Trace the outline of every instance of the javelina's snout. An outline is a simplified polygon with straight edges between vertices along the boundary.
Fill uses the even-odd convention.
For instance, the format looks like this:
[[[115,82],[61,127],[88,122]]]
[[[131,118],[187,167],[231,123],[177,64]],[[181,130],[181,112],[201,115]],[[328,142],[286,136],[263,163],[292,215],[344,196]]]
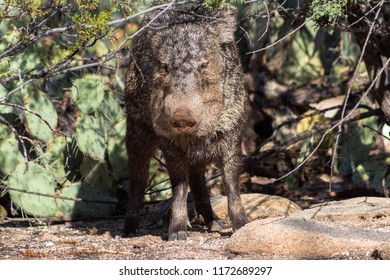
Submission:
[[[196,125],[197,123],[196,119],[194,118],[193,113],[192,111],[186,108],[184,109],[180,109],[174,112],[170,120],[170,123],[173,128],[178,130],[182,132],[185,132]]]

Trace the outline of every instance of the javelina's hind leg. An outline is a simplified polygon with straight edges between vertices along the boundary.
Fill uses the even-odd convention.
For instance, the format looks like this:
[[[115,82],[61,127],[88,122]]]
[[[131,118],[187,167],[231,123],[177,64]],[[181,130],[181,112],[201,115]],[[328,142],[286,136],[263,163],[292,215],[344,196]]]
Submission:
[[[143,206],[144,191],[147,185],[149,174],[149,167],[150,161],[155,151],[156,143],[155,144],[154,134],[145,126],[134,121],[128,121],[126,139],[126,144],[128,156],[129,178],[129,185],[128,202],[126,216],[124,221],[123,234],[125,236],[134,236],[139,227],[139,216],[140,210]]]
[[[190,187],[191,192],[194,198],[197,212],[202,216],[204,220],[210,231],[219,231],[225,227],[221,220],[217,217],[213,210],[211,206],[210,197],[209,191],[206,185],[205,174],[205,169],[206,169],[204,165],[197,166],[190,166],[188,173],[188,179]]]

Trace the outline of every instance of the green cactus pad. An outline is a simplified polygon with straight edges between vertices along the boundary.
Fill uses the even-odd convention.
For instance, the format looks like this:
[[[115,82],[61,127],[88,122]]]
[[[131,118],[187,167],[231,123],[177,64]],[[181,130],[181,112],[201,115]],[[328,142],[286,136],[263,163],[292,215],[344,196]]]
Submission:
[[[16,167],[15,172],[11,173],[8,179],[8,186],[16,190],[9,190],[9,193],[12,200],[16,205],[23,209],[23,211],[31,215],[39,217],[54,217],[57,213],[57,208],[54,202],[54,199],[56,184],[53,177],[51,176],[50,171],[35,163],[30,162],[27,171],[25,164],[20,164]],[[20,191],[26,191],[44,194],[54,196],[52,197],[48,197],[35,194],[25,193]]]
[[[94,159],[104,161],[105,145],[105,134],[104,129],[100,120],[90,115],[82,114],[77,118],[76,125],[76,131],[75,136],[78,147],[83,154],[89,156]]]
[[[87,157],[83,161],[80,167],[80,171],[83,177],[84,181],[93,185],[108,193],[112,192],[112,188],[114,180],[109,171],[106,162],[99,162]]]
[[[60,211],[60,216],[65,220],[70,220],[78,218],[103,217],[106,217],[112,214],[115,209],[115,204],[103,203],[88,202],[67,200],[61,199],[56,199],[57,205]],[[87,183],[83,182],[77,182],[65,188],[61,191],[60,195],[65,197],[78,198],[92,200],[96,200],[110,202],[117,202],[117,200],[106,193],[102,191],[98,188]]]
[[[15,107],[4,105],[0,105],[0,114],[3,115],[10,114],[19,115],[21,111],[21,110]],[[8,103],[20,105],[23,105],[23,103],[21,99],[15,94],[14,94],[10,96],[4,101],[4,103]],[[0,98],[6,95],[7,91],[0,83]]]
[[[80,166],[84,157],[83,153],[79,150],[78,146],[77,145],[76,140],[73,136],[73,138],[69,139],[69,143],[66,147],[65,156],[65,172],[67,175],[67,179],[72,182],[80,181],[82,177],[81,173],[80,172]]]
[[[118,180],[129,178],[128,177],[127,155],[125,143],[126,127],[126,122],[127,121],[123,120],[115,125],[108,138],[107,146],[109,161],[113,171],[114,177]]]
[[[7,92],[6,88],[2,85],[0,83],[0,98],[5,96],[7,93]]]
[[[86,114],[90,114],[93,113],[103,100],[104,96],[104,88],[103,77],[98,75],[86,75],[83,77],[75,80],[73,84],[72,91],[72,98],[76,104],[80,111]]]
[[[13,132],[9,127],[4,124],[0,123],[0,173],[7,174],[11,174],[15,169],[17,165],[24,162],[24,158],[19,149],[19,143],[16,137]]]
[[[65,171],[65,153],[69,144],[65,136],[56,136],[52,141],[47,144],[46,152],[43,158],[49,169],[56,180],[57,181],[63,180],[66,176]]]
[[[113,93],[107,93],[104,98],[102,102],[95,112],[95,116],[99,119],[101,119],[105,125],[105,126],[107,128],[107,132],[111,130],[115,124],[122,120],[125,116],[123,110],[120,105],[118,100],[115,97]]]
[[[54,128],[57,126],[58,116],[56,111],[53,105],[49,99],[45,95],[45,94],[39,91],[34,91],[27,96],[23,99],[25,107],[38,114],[45,120],[46,120],[51,127]],[[31,135],[40,140],[44,142],[50,142],[53,138],[53,133],[47,125],[40,119],[36,115],[26,112],[25,115],[25,124],[27,129]]]
[[[7,211],[1,204],[0,206],[0,217],[7,217],[8,215]]]

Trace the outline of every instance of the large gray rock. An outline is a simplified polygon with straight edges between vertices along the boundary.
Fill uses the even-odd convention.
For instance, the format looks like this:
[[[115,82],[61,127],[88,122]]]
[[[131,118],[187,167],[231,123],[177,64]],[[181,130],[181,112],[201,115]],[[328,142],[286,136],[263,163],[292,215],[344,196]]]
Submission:
[[[390,259],[390,230],[372,230],[329,222],[310,220],[298,217],[285,217],[283,218],[272,218],[251,222],[233,234],[227,246],[228,251],[240,254],[269,254],[278,255],[290,259],[346,259],[350,258],[357,259]]]
[[[250,221],[272,217],[288,216],[293,213],[300,212],[301,208],[293,202],[285,198],[276,196],[254,193],[252,194],[242,194],[241,197],[249,222]],[[224,223],[228,224],[227,201],[226,195],[211,202],[214,211],[217,215]]]
[[[363,227],[378,228],[390,228],[390,199],[378,197],[360,197],[339,201],[329,202],[315,205],[310,208],[300,212],[296,212],[291,215],[293,217],[300,217],[306,219],[313,219],[319,221],[326,221],[340,223],[346,225],[358,225]]]

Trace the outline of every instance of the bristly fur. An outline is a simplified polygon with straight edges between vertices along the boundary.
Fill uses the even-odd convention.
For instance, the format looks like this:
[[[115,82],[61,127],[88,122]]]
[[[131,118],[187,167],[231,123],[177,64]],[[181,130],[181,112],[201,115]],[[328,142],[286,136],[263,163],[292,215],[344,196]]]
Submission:
[[[186,208],[187,184],[195,198],[197,210],[208,224],[221,224],[211,208],[209,196],[205,183],[204,174],[207,164],[216,163],[222,171],[229,204],[229,214],[235,230],[247,222],[239,194],[238,180],[240,160],[240,147],[241,135],[247,119],[248,102],[243,83],[243,75],[234,38],[234,33],[236,26],[236,8],[224,8],[217,11],[214,15],[205,8],[197,6],[178,7],[167,11],[154,20],[152,24],[147,24],[158,15],[159,11],[146,15],[141,26],[149,25],[133,42],[131,62],[126,80],[125,99],[127,118],[127,132],[126,141],[129,158],[130,184],[129,201],[124,230],[125,234],[134,234],[139,225],[139,210],[142,206],[143,193],[146,188],[149,162],[156,148],[161,148],[167,164],[173,190],[173,199],[169,239],[184,239],[186,228],[189,223]],[[179,129],[171,123],[177,112],[191,120],[185,129]]]

